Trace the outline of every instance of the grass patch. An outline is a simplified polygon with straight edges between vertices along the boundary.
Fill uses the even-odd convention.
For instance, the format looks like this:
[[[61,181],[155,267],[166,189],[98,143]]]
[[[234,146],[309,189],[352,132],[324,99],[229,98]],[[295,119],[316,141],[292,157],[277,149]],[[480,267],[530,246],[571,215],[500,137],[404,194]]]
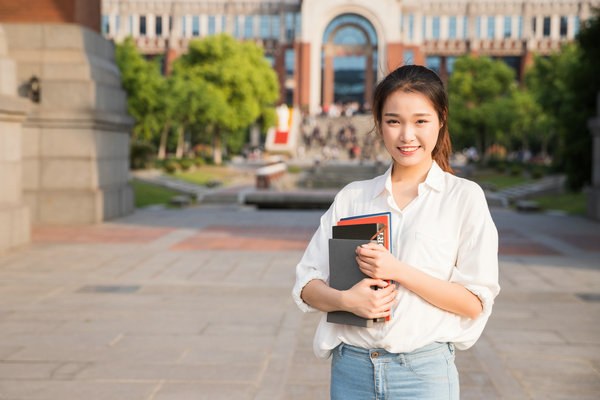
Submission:
[[[132,181],[131,183],[134,189],[135,195],[135,206],[139,208],[151,205],[164,204],[168,204],[170,199],[181,194],[172,190],[157,186],[138,181]]]
[[[580,215],[585,214],[586,208],[586,196],[584,192],[577,193],[568,193],[536,197],[531,199],[532,200],[539,203],[544,210],[559,210],[572,215]]]
[[[204,185],[211,181],[219,181],[224,185],[230,184],[237,178],[240,176],[240,172],[227,167],[213,166],[202,166],[195,170],[188,172],[178,172],[173,175],[175,178],[197,184]]]
[[[488,173],[479,175],[473,177],[473,180],[481,184],[489,185],[493,185],[497,190],[501,190],[509,187],[523,184],[533,182],[533,179],[522,176],[512,176],[507,174],[495,173]]]

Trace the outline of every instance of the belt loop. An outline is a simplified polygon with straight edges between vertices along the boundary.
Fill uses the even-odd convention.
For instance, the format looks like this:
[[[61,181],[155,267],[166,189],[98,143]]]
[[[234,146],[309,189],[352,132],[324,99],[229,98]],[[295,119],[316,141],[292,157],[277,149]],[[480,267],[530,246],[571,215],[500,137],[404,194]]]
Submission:
[[[405,355],[404,353],[400,353],[400,356],[401,366],[406,366],[406,360]]]
[[[342,342],[339,346],[338,344],[338,348],[337,350],[340,358],[344,357],[343,356],[343,348],[345,344]]]
[[[451,354],[454,355],[455,353],[455,347],[453,343],[449,342],[448,343],[448,347]]]

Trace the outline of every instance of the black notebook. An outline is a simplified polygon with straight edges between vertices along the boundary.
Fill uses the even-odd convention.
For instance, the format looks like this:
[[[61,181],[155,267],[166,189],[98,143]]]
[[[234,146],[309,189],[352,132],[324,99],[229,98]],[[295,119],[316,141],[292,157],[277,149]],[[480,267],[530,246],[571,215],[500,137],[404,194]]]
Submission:
[[[361,272],[356,261],[356,247],[370,242],[370,239],[342,239],[334,238],[329,240],[329,257],[330,277],[329,286],[339,290],[345,290],[349,289],[357,283],[368,276]],[[371,327],[376,322],[386,321],[384,317],[376,320],[363,318],[350,312],[342,311],[335,311],[327,313],[327,322],[365,327]]]

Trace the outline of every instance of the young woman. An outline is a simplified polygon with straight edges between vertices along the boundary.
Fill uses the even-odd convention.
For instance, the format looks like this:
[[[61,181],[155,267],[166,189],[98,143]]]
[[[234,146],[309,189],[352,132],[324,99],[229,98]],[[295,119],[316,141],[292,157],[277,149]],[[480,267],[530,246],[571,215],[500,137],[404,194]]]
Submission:
[[[425,67],[412,65],[398,68],[378,84],[374,94],[373,115],[376,128],[394,162],[385,174],[370,180],[353,182],[339,192],[329,210],[321,217],[320,224],[297,267],[293,297],[303,311],[348,311],[366,318],[392,317],[388,322],[380,322],[369,328],[327,323],[325,312],[314,336],[314,350],[317,357],[328,358],[331,354],[331,399],[459,399],[458,375],[454,362],[454,349],[468,349],[480,336],[491,313],[493,302],[499,291],[497,257],[498,237],[482,189],[475,183],[452,175],[449,163],[451,148],[448,130],[448,102],[443,83],[435,73]],[[328,243],[334,225],[342,218],[391,211],[392,254],[381,245],[367,244],[356,249],[357,263],[368,277],[344,292],[327,286],[329,274]],[[396,284],[388,285],[385,280],[393,280]],[[376,284],[381,290],[370,289]]]

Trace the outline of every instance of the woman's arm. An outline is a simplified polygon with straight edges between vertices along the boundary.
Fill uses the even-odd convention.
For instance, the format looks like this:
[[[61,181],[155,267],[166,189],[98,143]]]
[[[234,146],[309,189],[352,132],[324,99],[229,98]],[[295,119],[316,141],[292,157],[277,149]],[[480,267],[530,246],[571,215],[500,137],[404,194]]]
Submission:
[[[313,279],[305,285],[301,293],[301,298],[309,305],[321,311],[327,312],[336,311],[348,311],[364,318],[377,318],[386,317],[391,314],[391,309],[395,302],[397,293],[395,285],[388,285],[385,281],[378,279],[364,279],[356,284],[351,289],[341,291],[330,287],[323,281],[319,279]],[[385,288],[378,290],[373,290],[371,286],[379,286]]]
[[[433,305],[444,310],[473,319],[477,318],[482,311],[482,304],[479,298],[466,288],[459,284],[442,280],[427,274],[397,259],[382,246],[373,244],[369,244],[357,248],[357,260],[362,271],[373,279],[390,279],[395,281]]]

